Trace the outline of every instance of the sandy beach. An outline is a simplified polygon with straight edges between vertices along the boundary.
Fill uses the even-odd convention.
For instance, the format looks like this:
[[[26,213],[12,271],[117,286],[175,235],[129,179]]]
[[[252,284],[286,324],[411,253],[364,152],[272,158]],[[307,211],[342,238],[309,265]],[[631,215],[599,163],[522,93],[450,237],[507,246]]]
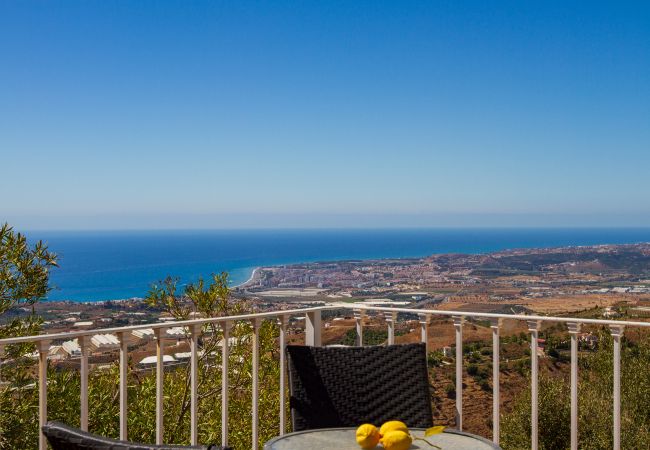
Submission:
[[[254,268],[250,276],[246,281],[235,286],[232,287],[234,288],[241,288],[250,283],[254,280],[257,273],[261,268],[262,267],[257,267],[255,268]]]

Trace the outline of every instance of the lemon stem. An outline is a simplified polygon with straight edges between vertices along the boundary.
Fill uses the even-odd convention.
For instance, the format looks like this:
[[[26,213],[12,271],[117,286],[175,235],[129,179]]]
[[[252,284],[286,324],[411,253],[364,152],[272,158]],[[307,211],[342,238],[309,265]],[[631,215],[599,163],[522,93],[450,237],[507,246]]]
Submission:
[[[427,440],[423,438],[417,437],[414,436],[413,439],[416,440],[420,440],[425,442],[430,446],[440,450],[442,450],[441,447],[438,446],[431,443]]]

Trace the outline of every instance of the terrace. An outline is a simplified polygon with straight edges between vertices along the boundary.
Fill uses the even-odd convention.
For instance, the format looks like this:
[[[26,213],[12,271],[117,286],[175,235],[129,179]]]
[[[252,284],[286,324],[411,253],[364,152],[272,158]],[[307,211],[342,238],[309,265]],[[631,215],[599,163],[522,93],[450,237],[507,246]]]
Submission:
[[[16,344],[33,343],[37,349],[38,424],[43,425],[48,419],[48,364],[51,343],[78,338],[79,349],[80,401],[79,415],[81,428],[88,431],[89,417],[89,353],[93,345],[92,336],[99,334],[115,336],[119,354],[119,437],[125,440],[129,437],[128,421],[129,409],[128,387],[130,343],[134,337],[148,335],[144,330],[153,329],[156,349],[156,357],[152,368],[155,372],[155,440],[157,444],[163,443],[165,397],[163,391],[166,368],[165,361],[165,337],[169,330],[185,330],[184,340],[189,344],[189,390],[190,404],[189,437],[191,445],[199,441],[199,427],[202,419],[199,410],[199,360],[204,354],[202,347],[203,338],[219,330],[221,385],[221,444],[228,444],[232,426],[229,420],[231,366],[231,348],[236,341],[249,348],[251,361],[250,434],[253,450],[257,449],[260,442],[260,397],[265,389],[260,383],[260,329],[264,321],[277,322],[279,333],[277,340],[279,364],[279,409],[274,413],[276,428],[270,434],[284,434],[288,428],[287,380],[284,369],[286,365],[284,348],[288,341],[288,328],[291,318],[304,317],[304,345],[321,346],[324,326],[322,314],[345,314],[354,317],[357,345],[364,345],[364,325],[371,319],[387,328],[387,344],[395,343],[397,319],[418,317],[420,340],[428,344],[432,318],[449,320],[455,331],[455,378],[460,381],[464,377],[463,338],[464,325],[470,321],[489,321],[492,339],[492,432],[490,438],[499,445],[501,411],[500,376],[500,331],[505,320],[525,323],[530,339],[531,448],[537,449],[539,438],[539,333],[543,324],[549,323],[566,325],[570,338],[570,449],[577,449],[580,445],[578,423],[578,346],[582,326],[595,325],[608,328],[613,340],[612,407],[612,436],[614,450],[621,447],[621,339],[625,329],[650,327],[650,323],[579,318],[481,313],[384,307],[370,305],[341,303],[317,307],[213,318],[207,318],[95,330],[83,330],[67,333],[49,334],[0,340],[0,349]],[[455,383],[455,428],[463,430],[463,383]],[[245,339],[232,339],[230,332],[240,323],[248,324],[252,333]],[[39,444],[39,450],[47,449],[46,440],[41,433]],[[113,338],[104,337],[103,341],[113,344]],[[10,385],[13,380],[2,380]],[[10,363],[5,356],[3,364]]]

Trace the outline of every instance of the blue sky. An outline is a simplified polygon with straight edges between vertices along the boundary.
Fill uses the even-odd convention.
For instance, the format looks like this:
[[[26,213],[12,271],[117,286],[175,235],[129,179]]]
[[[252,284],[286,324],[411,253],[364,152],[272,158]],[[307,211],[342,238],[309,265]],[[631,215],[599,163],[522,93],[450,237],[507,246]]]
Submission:
[[[30,1],[0,1],[0,218],[20,228],[177,228],[355,226],[650,226],[650,7],[642,2],[494,2],[270,1],[266,2]]]

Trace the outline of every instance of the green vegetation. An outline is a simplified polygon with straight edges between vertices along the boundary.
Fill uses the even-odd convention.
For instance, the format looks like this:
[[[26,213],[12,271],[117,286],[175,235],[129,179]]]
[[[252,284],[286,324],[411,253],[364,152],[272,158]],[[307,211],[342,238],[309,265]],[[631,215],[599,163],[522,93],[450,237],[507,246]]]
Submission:
[[[0,228],[0,315],[6,318],[0,328],[0,338],[15,337],[37,334],[41,330],[42,319],[35,314],[33,308],[34,304],[44,298],[49,290],[48,282],[50,269],[56,266],[56,255],[48,251],[47,247],[40,241],[30,248],[25,236],[15,232],[7,223]],[[6,349],[10,356],[17,356],[31,350],[33,346],[16,346]],[[8,316],[18,308],[22,308],[30,313],[26,316],[12,318]]]
[[[363,333],[363,345],[380,345],[386,343],[388,338],[388,332],[384,329],[364,328]],[[339,344],[345,345],[352,346],[356,345],[356,329],[349,329],[346,333],[341,340]]]
[[[0,338],[15,337],[37,334],[41,330],[42,319],[35,314],[33,307],[35,303],[44,298],[48,291],[49,270],[56,265],[56,255],[50,253],[41,241],[30,247],[25,236],[15,232],[7,223],[0,228],[0,316],[4,319],[0,328]],[[31,401],[31,397],[36,397],[36,389],[32,387],[26,388],[33,380],[30,368],[32,362],[24,356],[35,349],[34,345],[12,345],[4,349],[5,355],[15,360],[16,364],[0,366],[0,375],[3,380],[14,380],[14,387],[0,389],[0,448],[30,448],[30,446],[16,445],[27,427],[34,422],[38,409],[33,406],[38,404]],[[23,308],[29,314],[14,317],[13,314],[17,308]]]
[[[613,421],[612,407],[613,365],[613,342],[609,332],[602,330],[598,333],[599,341],[599,350],[592,353],[580,355],[579,405],[579,440],[581,449],[611,449],[613,445],[612,437]],[[621,408],[622,414],[622,448],[650,448],[650,357],[650,344],[646,336],[637,343],[624,338],[622,348]],[[540,377],[539,408],[540,449],[567,449],[570,441],[570,385],[567,378],[544,376]],[[501,442],[504,449],[530,449],[530,393],[527,389],[516,401],[512,413],[503,416]]]
[[[440,351],[433,351],[428,353],[427,358],[428,367],[433,368],[441,366],[443,361],[445,358],[442,352]]]
[[[234,339],[229,360],[230,372],[229,443],[237,448],[251,448],[251,392],[252,374],[250,339],[252,324],[242,321],[233,327],[230,335]],[[208,283],[201,281],[187,287],[181,296],[176,296],[176,281],[169,279],[153,288],[147,301],[171,312],[179,319],[185,318],[194,310],[208,317],[246,312],[244,307],[229,303],[226,274],[219,274]],[[20,378],[12,388],[0,391],[0,433],[2,437],[0,448],[34,448],[38,440],[37,420],[38,392],[31,384],[34,380],[25,366]],[[199,441],[205,443],[220,443],[221,429],[221,353],[219,343],[222,337],[221,328],[209,324],[203,331],[202,352],[199,362]],[[279,331],[274,323],[267,321],[260,328],[260,384],[265,387],[260,391],[260,444],[278,434],[279,388],[279,358],[276,340]],[[119,382],[118,365],[114,363],[108,371],[94,370],[89,377],[90,431],[115,438],[119,436]],[[164,439],[166,443],[188,444],[190,425],[189,363],[165,372],[164,389]],[[145,442],[155,442],[155,373],[135,370],[134,361],[129,361],[128,399],[129,403],[128,430],[130,439]],[[48,370],[48,401],[49,419],[61,421],[79,427],[80,391],[80,377],[77,371]]]

